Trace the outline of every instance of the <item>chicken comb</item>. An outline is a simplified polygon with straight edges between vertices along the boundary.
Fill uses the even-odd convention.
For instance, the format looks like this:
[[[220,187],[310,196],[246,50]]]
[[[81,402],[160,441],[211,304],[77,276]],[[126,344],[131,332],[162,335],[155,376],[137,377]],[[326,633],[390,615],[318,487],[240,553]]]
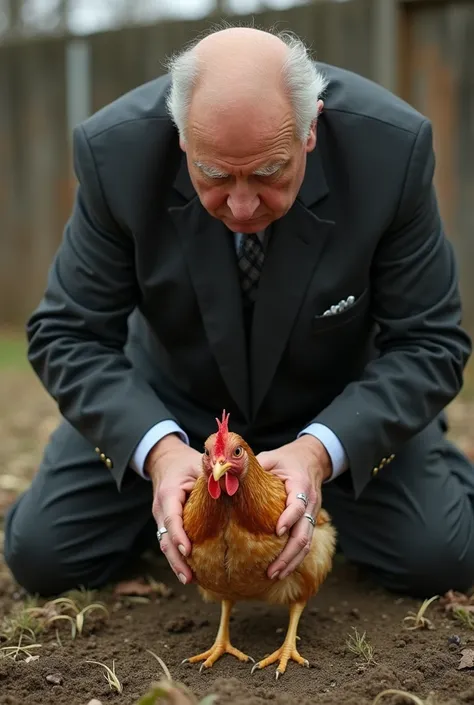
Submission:
[[[230,413],[226,415],[226,413],[224,409],[222,416],[222,420],[220,421],[216,418],[218,429],[216,436],[215,447],[215,452],[216,456],[224,455],[225,449],[228,433],[228,421]]]

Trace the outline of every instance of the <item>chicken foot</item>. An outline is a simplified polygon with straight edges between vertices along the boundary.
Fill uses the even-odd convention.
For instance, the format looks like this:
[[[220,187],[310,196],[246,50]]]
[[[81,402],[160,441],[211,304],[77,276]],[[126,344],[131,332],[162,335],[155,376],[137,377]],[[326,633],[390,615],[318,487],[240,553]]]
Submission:
[[[254,659],[232,646],[230,640],[229,625],[231,609],[234,603],[228,600],[223,600],[221,607],[221,615],[219,628],[213,647],[202,653],[183,660],[183,662],[193,663],[204,661],[201,666],[200,671],[204,668],[210,668],[222,655],[226,653],[234,656],[241,661],[245,662],[250,661],[254,662]]]
[[[289,610],[289,622],[286,636],[283,645],[276,651],[253,666],[252,673],[257,669],[262,669],[270,665],[279,661],[275,676],[277,680],[286,670],[289,660],[292,660],[305,667],[309,667],[309,662],[301,656],[296,648],[297,632],[298,625],[306,604],[305,602],[298,602],[291,604]]]

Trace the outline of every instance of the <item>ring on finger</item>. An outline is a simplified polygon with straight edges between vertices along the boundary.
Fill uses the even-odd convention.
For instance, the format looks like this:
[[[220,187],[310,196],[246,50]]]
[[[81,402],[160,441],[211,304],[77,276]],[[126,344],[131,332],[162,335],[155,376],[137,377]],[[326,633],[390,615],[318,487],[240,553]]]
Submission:
[[[296,498],[302,500],[306,508],[308,504],[308,499],[307,495],[303,492],[296,494]]]
[[[311,514],[307,513],[305,513],[304,516],[309,520],[313,527],[315,527],[316,523],[314,518]]]
[[[164,527],[160,527],[162,528],[158,528],[157,533],[157,538],[160,543],[162,539],[162,538],[165,533],[168,533],[168,530]]]

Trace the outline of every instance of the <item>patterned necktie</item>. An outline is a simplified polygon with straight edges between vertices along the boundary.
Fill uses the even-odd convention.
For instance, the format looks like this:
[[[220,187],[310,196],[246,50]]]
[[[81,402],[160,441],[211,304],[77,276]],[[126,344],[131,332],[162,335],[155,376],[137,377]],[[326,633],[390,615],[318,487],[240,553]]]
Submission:
[[[259,280],[263,266],[264,256],[263,246],[257,234],[252,234],[246,235],[243,233],[238,258],[238,262],[240,273],[241,286],[245,304],[252,304],[255,302]]]

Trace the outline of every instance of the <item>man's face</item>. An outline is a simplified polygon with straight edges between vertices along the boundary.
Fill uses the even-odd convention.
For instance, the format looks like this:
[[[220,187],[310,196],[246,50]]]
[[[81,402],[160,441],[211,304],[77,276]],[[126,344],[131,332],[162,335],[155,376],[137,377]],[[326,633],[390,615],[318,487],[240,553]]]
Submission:
[[[223,110],[201,119],[198,108],[190,110],[186,145],[181,142],[181,148],[185,151],[191,180],[203,206],[212,216],[220,220],[233,232],[250,233],[265,229],[270,223],[284,215],[293,205],[304,177],[307,153],[314,149],[316,142],[315,125],[305,143],[297,138],[292,111],[284,104],[273,110],[265,110],[263,116],[261,107],[253,108],[247,112],[243,109]]]

